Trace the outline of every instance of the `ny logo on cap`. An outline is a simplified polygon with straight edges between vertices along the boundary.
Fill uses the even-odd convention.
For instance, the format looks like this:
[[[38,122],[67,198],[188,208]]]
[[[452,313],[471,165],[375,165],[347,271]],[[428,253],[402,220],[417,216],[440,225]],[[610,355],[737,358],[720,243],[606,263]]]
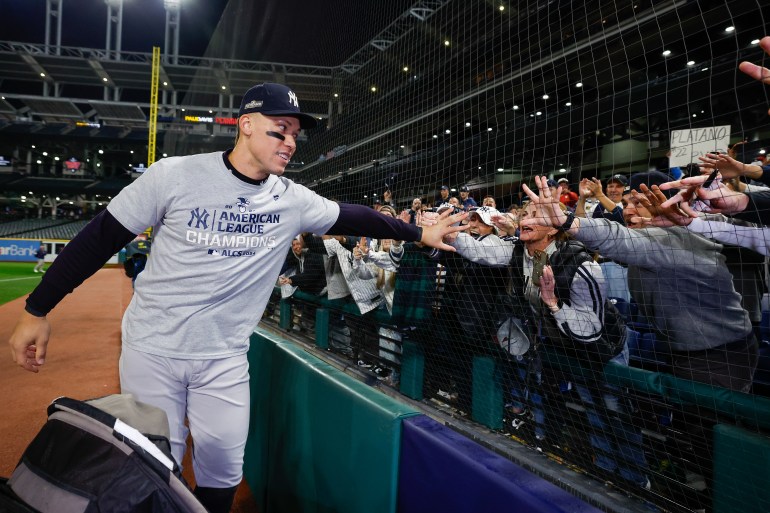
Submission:
[[[290,91],[288,92],[289,100],[295,107],[299,108],[298,101],[296,94],[292,91]]]

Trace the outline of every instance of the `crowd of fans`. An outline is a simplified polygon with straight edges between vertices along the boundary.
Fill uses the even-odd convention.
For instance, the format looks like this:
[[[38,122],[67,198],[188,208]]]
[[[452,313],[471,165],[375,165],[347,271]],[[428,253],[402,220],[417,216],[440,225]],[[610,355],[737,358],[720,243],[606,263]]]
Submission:
[[[473,411],[474,359],[480,356],[494,360],[502,387],[507,429],[530,423],[539,445],[545,445],[550,436],[546,409],[548,382],[573,391],[585,410],[587,423],[601,435],[591,436],[597,467],[621,477],[629,485],[649,490],[651,483],[641,433],[622,389],[602,381],[602,366],[607,362],[648,368],[650,362],[639,356],[637,339],[652,336],[661,352],[655,356],[656,368],[679,377],[750,394],[757,364],[765,261],[770,245],[766,244],[762,202],[770,200],[770,166],[743,165],[728,155],[708,154],[677,181],[670,174],[654,171],[582,179],[571,192],[569,181],[538,178],[524,203],[499,212],[494,197],[484,197],[480,207],[462,187],[458,198],[445,186],[440,188],[432,208],[418,198],[398,213],[389,190],[375,207],[381,214],[428,226],[446,211],[468,210],[467,229],[445,239],[456,251],[443,251],[393,240],[299,234],[288,253],[280,283],[287,298],[297,290],[356,306],[356,315],[337,313],[333,320],[348,336],[331,347],[393,386],[398,386],[402,343],[406,338],[419,343],[425,356],[424,393],[450,403],[463,414]],[[588,380],[544,369],[540,349],[546,347],[564,353],[594,372],[596,379]],[[295,331],[312,329],[313,309],[299,302],[293,321]],[[618,308],[633,303],[645,325],[631,324]],[[701,186],[715,166],[722,172],[707,189]],[[425,313],[421,317],[403,313],[406,307]],[[708,213],[717,208],[734,218]],[[756,224],[736,221],[741,216]]]

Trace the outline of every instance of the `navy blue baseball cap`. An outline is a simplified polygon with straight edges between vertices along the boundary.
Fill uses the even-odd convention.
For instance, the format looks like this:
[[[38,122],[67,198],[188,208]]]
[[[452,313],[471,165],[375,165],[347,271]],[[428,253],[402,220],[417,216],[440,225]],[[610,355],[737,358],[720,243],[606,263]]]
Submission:
[[[616,182],[624,187],[624,188],[628,186],[628,180],[624,175],[620,174],[616,174],[612,176],[607,180],[607,184],[614,182]]]
[[[242,99],[238,115],[239,118],[246,114],[257,112],[267,116],[287,116],[297,118],[300,123],[300,127],[304,129],[314,128],[317,124],[315,118],[300,111],[297,95],[287,86],[275,83],[264,83],[253,86],[245,93]]]
[[[672,180],[672,178],[668,175],[658,171],[646,172],[636,173],[631,176],[629,184],[629,190],[634,191],[641,192],[641,184],[645,184],[650,189],[654,184],[659,186]],[[669,198],[676,194],[676,190],[669,189],[662,191],[665,196]]]

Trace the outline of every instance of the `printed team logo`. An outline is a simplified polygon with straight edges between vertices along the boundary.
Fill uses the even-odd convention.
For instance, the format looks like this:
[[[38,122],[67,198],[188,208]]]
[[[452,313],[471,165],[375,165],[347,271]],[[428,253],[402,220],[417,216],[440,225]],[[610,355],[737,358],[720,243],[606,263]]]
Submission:
[[[288,96],[289,96],[289,100],[295,107],[299,109],[299,107],[298,100],[296,95],[293,91],[289,91]]]
[[[245,105],[244,108],[245,109],[259,108],[262,107],[263,101],[252,100]]]
[[[238,201],[236,205],[241,213],[245,213],[247,210],[247,208],[250,203],[248,199],[241,197],[237,197]]]
[[[281,197],[277,194],[275,195],[273,195],[274,202],[275,201],[276,201]]]
[[[191,217],[187,224],[188,227],[193,227],[193,223],[195,223],[194,228],[199,229],[208,230],[208,220],[210,215],[205,208],[201,213],[200,208],[196,207],[195,209],[190,211]]]

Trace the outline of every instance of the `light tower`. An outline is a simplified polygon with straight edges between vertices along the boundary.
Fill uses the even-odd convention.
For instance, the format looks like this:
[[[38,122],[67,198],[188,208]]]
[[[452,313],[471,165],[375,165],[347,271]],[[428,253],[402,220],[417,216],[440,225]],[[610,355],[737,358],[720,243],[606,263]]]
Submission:
[[[165,41],[164,51],[166,64],[178,64],[179,48],[180,14],[180,10],[181,0],[164,0],[164,5],[166,10]]]
[[[123,0],[104,0],[108,8],[107,19],[106,41],[105,48],[109,56],[112,48],[112,26],[115,25],[115,42],[114,46],[115,54],[114,53],[115,60],[120,60],[120,56],[122,40]]]
[[[46,18],[45,33],[46,53],[51,53],[51,22],[55,20],[55,35],[56,39],[54,48],[56,56],[61,54],[61,38],[62,16],[62,8],[63,0],[47,0],[46,5]]]

